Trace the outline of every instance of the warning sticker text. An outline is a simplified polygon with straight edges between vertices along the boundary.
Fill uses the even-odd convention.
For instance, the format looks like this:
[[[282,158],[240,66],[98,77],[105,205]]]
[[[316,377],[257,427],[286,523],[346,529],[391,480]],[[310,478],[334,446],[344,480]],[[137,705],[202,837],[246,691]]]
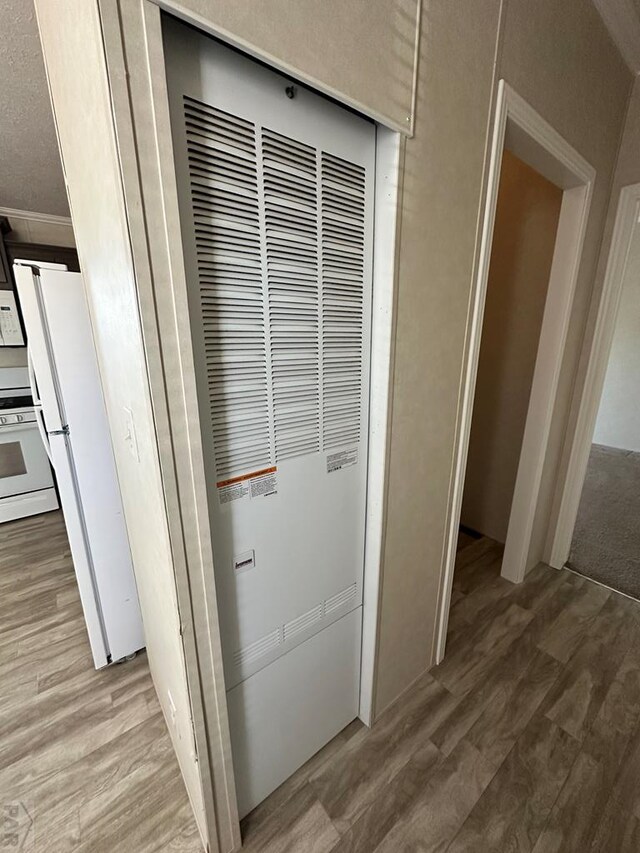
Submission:
[[[352,448],[327,455],[327,473],[331,473],[353,465],[357,464],[358,460],[358,448]]]
[[[251,498],[266,497],[277,494],[277,481],[276,474],[272,473],[260,477],[254,478],[250,480],[250,494]]]
[[[276,476],[277,468],[275,466],[217,482],[217,487],[220,504],[224,505],[238,500],[272,495],[277,494],[277,481]]]

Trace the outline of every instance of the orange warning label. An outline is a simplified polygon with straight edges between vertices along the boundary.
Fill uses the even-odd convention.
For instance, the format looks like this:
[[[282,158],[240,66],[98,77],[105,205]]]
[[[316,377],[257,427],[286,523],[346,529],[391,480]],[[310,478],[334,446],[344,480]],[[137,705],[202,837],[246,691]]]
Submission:
[[[223,488],[254,478],[276,473],[277,471],[277,466],[275,466],[253,472],[237,476],[226,480],[218,481],[216,484],[217,488]]]

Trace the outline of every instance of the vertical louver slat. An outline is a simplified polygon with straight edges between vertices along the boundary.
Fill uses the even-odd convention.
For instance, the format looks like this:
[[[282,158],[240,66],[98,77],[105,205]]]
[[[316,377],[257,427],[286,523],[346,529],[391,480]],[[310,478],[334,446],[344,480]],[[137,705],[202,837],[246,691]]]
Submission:
[[[321,168],[322,306],[323,444],[325,450],[356,443],[360,440],[363,359],[365,212],[365,170],[361,167],[323,151]]]
[[[260,232],[260,211],[255,128],[252,123],[185,96],[184,111],[203,327],[210,410],[217,474],[222,477],[248,472],[271,463],[270,419]]]
[[[266,241],[269,327],[276,461],[281,461],[318,452],[320,448],[319,300],[318,237],[318,198],[316,152],[314,148],[264,128],[261,137]]]

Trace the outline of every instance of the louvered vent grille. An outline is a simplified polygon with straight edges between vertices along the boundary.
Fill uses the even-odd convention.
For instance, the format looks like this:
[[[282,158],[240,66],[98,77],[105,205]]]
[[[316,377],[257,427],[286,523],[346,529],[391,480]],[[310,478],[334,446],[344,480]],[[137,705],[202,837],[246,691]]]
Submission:
[[[256,470],[277,462],[357,443],[361,436],[364,327],[365,169],[359,166],[184,95],[184,111],[210,409],[217,474],[224,478]]]
[[[262,134],[262,153],[264,192],[270,342],[276,461],[280,461],[316,452],[320,450],[319,419],[320,404],[319,348],[318,219],[316,150],[265,128]]]
[[[225,476],[262,467],[271,462],[269,402],[260,231],[260,211],[255,129],[252,123],[184,96],[188,156],[205,345],[210,411],[218,475]]]
[[[364,168],[323,152],[321,169],[322,259],[322,308],[323,326],[322,349],[323,393],[323,445],[325,449],[356,443],[360,437],[363,347],[364,278],[365,173]]]
[[[356,598],[357,592],[357,586],[355,583],[325,601],[325,613],[329,614],[338,609],[346,605]]]
[[[282,632],[280,628],[276,628],[268,634],[252,643],[236,651],[234,655],[234,662],[236,666],[240,666],[250,663],[264,655],[268,654],[278,647],[282,642]]]
[[[282,645],[286,645],[290,648],[317,632],[361,603],[356,582],[348,587],[320,602],[304,613],[282,625],[274,628],[264,636],[235,651],[233,661],[235,666],[241,668],[247,667],[251,668],[260,661],[265,661],[272,658],[274,652],[277,652]]]

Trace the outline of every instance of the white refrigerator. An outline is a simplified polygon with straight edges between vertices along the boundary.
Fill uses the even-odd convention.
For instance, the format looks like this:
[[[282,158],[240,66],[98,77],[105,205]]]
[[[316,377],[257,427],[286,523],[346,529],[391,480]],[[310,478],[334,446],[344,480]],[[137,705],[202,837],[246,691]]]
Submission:
[[[71,552],[95,666],[99,668],[127,657],[144,647],[143,629],[120,493],[85,293],[81,275],[52,265],[16,262],[14,270],[27,334],[30,374],[35,409],[43,440],[56,475]]]

